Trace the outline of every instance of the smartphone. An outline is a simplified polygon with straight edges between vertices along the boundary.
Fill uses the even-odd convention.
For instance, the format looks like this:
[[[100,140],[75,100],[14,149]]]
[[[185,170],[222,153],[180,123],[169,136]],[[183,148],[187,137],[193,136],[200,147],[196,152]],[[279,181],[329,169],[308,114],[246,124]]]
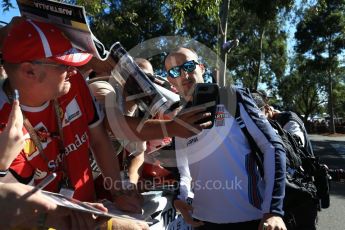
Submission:
[[[217,84],[213,83],[199,83],[197,84],[196,84],[193,96],[193,106],[202,105],[203,105],[207,107],[206,111],[211,113],[211,118],[207,117],[209,118],[202,119],[197,122],[197,124],[200,124],[211,120],[212,121],[212,125],[207,128],[208,129],[212,128],[214,124],[215,117],[217,104],[219,104],[219,87]]]

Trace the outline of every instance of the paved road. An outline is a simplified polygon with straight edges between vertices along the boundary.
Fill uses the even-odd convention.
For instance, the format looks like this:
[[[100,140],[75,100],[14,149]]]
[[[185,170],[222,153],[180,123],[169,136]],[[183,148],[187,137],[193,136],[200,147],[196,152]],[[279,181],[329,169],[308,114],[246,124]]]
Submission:
[[[331,204],[329,208],[322,210],[319,214],[319,219],[318,230],[345,230],[345,184],[340,184],[332,182],[331,185]],[[316,135],[310,135],[312,142],[314,148],[315,154],[319,156],[321,161],[325,163],[331,168],[345,168],[345,137],[331,137]]]

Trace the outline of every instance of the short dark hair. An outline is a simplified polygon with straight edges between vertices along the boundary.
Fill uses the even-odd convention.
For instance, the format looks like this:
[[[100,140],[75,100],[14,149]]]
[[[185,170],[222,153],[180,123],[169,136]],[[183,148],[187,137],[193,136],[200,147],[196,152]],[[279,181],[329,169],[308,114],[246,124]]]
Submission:
[[[260,108],[264,107],[266,104],[266,102],[264,100],[262,95],[256,92],[255,92],[251,93],[251,94],[254,101],[257,105]]]
[[[266,104],[270,101],[268,100],[272,97],[268,96],[268,93],[267,95],[266,91],[259,89],[253,89],[249,91],[253,92],[251,93],[255,93],[259,95],[259,97],[260,95],[262,99]]]
[[[163,62],[165,66],[165,64],[166,60],[169,56],[173,54],[178,53],[179,50],[183,48],[186,49],[190,50],[193,54],[195,54],[197,60],[194,61],[198,61],[199,57],[195,50],[189,47],[180,46],[182,47],[178,47],[171,50],[164,58],[164,62]]]

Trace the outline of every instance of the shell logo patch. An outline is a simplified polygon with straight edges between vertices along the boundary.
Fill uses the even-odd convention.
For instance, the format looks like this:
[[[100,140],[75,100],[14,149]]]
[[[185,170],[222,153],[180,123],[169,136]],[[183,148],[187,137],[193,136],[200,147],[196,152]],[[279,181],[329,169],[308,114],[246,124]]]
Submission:
[[[25,142],[23,150],[26,156],[29,157],[36,152],[38,152],[38,150],[36,146],[33,141],[29,138],[24,140],[26,141]]]
[[[39,150],[35,143],[30,137],[29,133],[26,133],[24,139],[25,137],[23,152],[25,153],[26,157],[28,160],[32,160],[34,158],[39,155]],[[38,138],[39,138],[43,149],[44,150],[52,140],[50,136],[49,138],[48,136],[43,139],[38,131],[45,133],[48,133],[47,129],[41,121],[40,123],[35,126],[34,129],[36,130]]]

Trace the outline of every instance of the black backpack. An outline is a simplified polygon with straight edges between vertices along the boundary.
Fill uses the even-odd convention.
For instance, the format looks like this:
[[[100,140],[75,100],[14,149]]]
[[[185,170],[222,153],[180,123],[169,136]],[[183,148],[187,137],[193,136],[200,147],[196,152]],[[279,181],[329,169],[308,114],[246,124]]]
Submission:
[[[304,134],[305,140],[304,139],[305,145],[305,147],[310,155],[310,156],[314,156],[314,154],[312,146],[310,141],[308,137],[308,134],[306,130],[303,122],[297,114],[291,111],[286,111],[279,113],[276,118],[276,119],[281,126],[282,127],[284,127],[288,122],[292,121],[297,122]]]
[[[287,185],[286,192],[288,197],[286,202],[285,202],[288,207],[291,202],[288,199],[290,197],[296,196],[296,198],[300,198],[303,203],[304,187],[309,193],[313,199],[317,199],[320,203],[319,208],[328,208],[330,204],[330,198],[329,194],[330,186],[329,181],[331,177],[328,173],[327,169],[321,164],[318,157],[315,157],[312,146],[302,120],[298,116],[296,113],[290,111],[286,111],[279,114],[278,115],[275,123],[279,124],[279,128],[270,121],[271,125],[277,130],[286,124],[291,121],[297,122],[303,131],[305,138],[305,148],[303,145],[299,137],[292,135],[294,140],[289,139],[290,145],[295,146],[293,149],[296,154],[300,159],[302,163],[302,170],[298,170],[298,174],[293,177],[295,178],[290,178],[289,172],[287,175]],[[289,165],[289,158],[293,157],[293,154],[289,151],[289,147],[286,148],[287,156],[287,169],[296,167],[296,165]],[[283,129],[284,134],[292,136],[291,134]],[[284,139],[282,132],[278,132],[282,139]],[[300,184],[299,188],[292,186],[297,184]],[[315,194],[314,187],[316,188],[316,196]],[[286,145],[287,141],[283,140]],[[291,185],[291,179],[293,179],[292,183]]]
[[[286,180],[285,194],[283,208],[285,213],[289,214],[294,212],[296,204],[300,204],[308,200],[312,199],[316,201],[318,198],[317,189],[313,181],[313,176],[308,173],[303,169],[303,165],[305,162],[309,162],[309,154],[304,147],[302,147],[299,137],[293,135],[282,128],[278,122],[270,120],[269,121],[271,125],[278,133],[282,141],[284,149],[286,153]],[[247,138],[260,173],[262,178],[264,176],[263,167],[263,159],[258,156],[263,156],[263,155],[253,138],[248,131],[246,127],[242,122],[240,127]],[[237,121],[242,119],[236,117]],[[313,167],[312,163],[308,168]],[[236,114],[236,116],[240,116],[240,114]]]
[[[305,208],[311,211],[320,207],[319,202],[322,208],[327,208],[329,205],[329,187],[327,170],[320,164],[317,158],[315,158],[313,153],[309,151],[309,148],[304,148],[300,138],[283,129],[281,125],[276,121],[269,121],[271,125],[278,132],[278,136],[283,147],[286,153],[286,174],[285,183],[286,181],[283,209],[285,213],[283,219],[289,229],[293,229],[298,226],[303,226],[304,218],[300,216],[299,209],[305,210]],[[251,149],[251,153],[255,161],[261,176],[264,177],[263,162],[263,154],[246,127],[246,125],[241,117],[239,104],[242,104],[244,108],[250,116],[258,112],[251,109],[252,103],[247,102],[248,97],[253,99],[249,90],[233,90],[225,88],[220,88],[221,102],[234,117],[248,141]],[[316,221],[313,219],[308,219],[309,222]],[[255,115],[253,119],[258,119]]]
[[[277,130],[278,134],[282,141],[286,155],[286,185],[284,201],[284,211],[287,213],[293,212],[296,207],[296,204],[300,204],[307,201],[309,199],[315,200],[316,202],[320,199],[325,200],[324,205],[320,205],[326,209],[329,205],[329,189],[327,180],[325,180],[326,176],[318,160],[308,149],[303,147],[302,143],[298,137],[283,129],[277,121],[269,121],[272,127]],[[262,177],[264,176],[263,165],[263,155],[244,123],[241,117],[239,106],[240,103],[245,106],[240,91],[236,91],[236,104],[235,119],[239,125],[242,131],[245,135],[251,147],[253,156],[254,157],[260,173]],[[222,96],[227,96],[224,92]]]
[[[284,204],[283,208],[286,213],[291,213],[296,209],[297,205],[305,202],[311,199],[317,201],[318,199],[317,188],[314,182],[314,178],[312,172],[316,170],[310,167],[315,167],[314,164],[315,161],[311,160],[309,152],[303,147],[300,138],[283,129],[277,121],[269,121],[272,126],[278,133],[282,140],[286,154],[286,186],[285,191]],[[306,166],[309,169],[305,169]]]
[[[318,160],[310,150],[310,148],[304,148],[300,139],[296,136],[283,129],[277,121],[270,121],[271,126],[276,129],[286,152],[286,185],[284,201],[284,211],[287,213],[293,212],[297,205],[295,204],[301,204],[309,199],[316,201],[321,200],[321,207],[326,209],[329,205],[329,187],[327,171],[321,165]],[[263,163],[263,154],[248,130],[241,117],[239,104],[243,105],[245,109],[249,114],[253,112],[250,108],[246,108],[246,103],[244,103],[244,97],[251,97],[250,91],[246,89],[240,90],[233,90],[226,88],[220,88],[221,102],[234,117],[248,141],[251,148],[253,157],[255,161],[262,178],[264,176]]]

